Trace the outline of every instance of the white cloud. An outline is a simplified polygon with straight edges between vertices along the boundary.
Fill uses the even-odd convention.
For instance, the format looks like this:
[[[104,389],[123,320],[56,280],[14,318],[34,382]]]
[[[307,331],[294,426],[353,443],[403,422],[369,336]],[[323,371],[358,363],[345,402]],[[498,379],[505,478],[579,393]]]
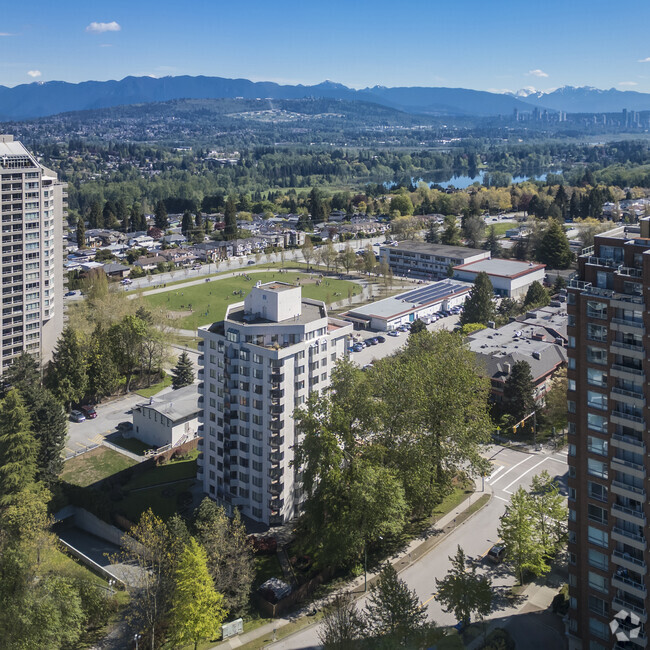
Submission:
[[[39,77],[42,75],[41,71],[37,70],[29,70],[27,73],[30,77],[35,78]]]
[[[528,71],[527,75],[529,76],[533,76],[542,78],[546,78],[550,76],[549,75],[540,69],[535,69]]]
[[[100,47],[105,48],[112,47],[112,44],[107,43],[103,43],[99,45]]]
[[[5,32],[0,32],[0,37],[6,37],[13,36],[16,34]]]
[[[638,62],[641,63],[650,63],[650,57],[645,57],[647,58],[639,59]]]
[[[637,86],[638,84],[637,82],[633,81],[625,81],[621,82],[618,82],[617,85],[620,86]]]
[[[121,26],[115,21],[110,22],[92,22],[87,26],[85,30],[86,32],[95,33],[114,32],[121,31]]]

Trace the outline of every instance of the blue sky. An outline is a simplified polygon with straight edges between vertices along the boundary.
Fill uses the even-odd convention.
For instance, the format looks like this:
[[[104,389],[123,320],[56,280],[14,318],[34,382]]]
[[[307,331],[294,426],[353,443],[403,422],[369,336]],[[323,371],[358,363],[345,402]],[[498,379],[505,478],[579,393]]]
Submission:
[[[330,79],[353,87],[410,85],[464,87],[485,90],[551,89],[564,85],[584,85],[650,92],[650,43],[643,33],[650,20],[650,2],[633,0],[615,5],[611,0],[547,0],[543,3],[505,0],[404,0],[397,2],[358,0],[289,1],[225,0],[84,0],[34,1],[25,5],[4,0],[0,18],[0,85],[12,86],[35,81],[65,80],[72,81],[119,79],[129,75],[208,75],[308,84]]]

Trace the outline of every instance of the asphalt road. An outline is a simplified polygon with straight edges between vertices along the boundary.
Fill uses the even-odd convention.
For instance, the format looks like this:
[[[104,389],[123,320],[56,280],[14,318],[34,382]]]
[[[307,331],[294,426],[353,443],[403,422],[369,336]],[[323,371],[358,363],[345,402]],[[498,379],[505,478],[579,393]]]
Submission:
[[[566,454],[545,451],[530,453],[494,446],[488,450],[487,457],[491,460],[493,469],[491,475],[485,479],[487,489],[493,491],[493,499],[466,523],[461,525],[430,552],[402,572],[400,576],[417,593],[431,620],[441,625],[451,625],[456,622],[453,615],[444,613],[435,598],[436,588],[435,578],[444,578],[450,567],[449,557],[454,555],[459,544],[464,549],[467,555],[475,559],[483,558],[493,544],[499,541],[497,533],[499,518],[503,513],[511,495],[519,486],[529,487],[532,477],[545,469],[560,481],[566,494]],[[494,566],[481,559],[479,572],[490,573],[495,591],[495,610],[490,617],[501,618],[515,614],[518,609],[507,606],[504,596],[516,582],[505,565]],[[318,625],[314,625],[269,646],[277,650],[295,650],[307,648],[319,648]],[[365,597],[357,601],[360,608],[365,606]]]

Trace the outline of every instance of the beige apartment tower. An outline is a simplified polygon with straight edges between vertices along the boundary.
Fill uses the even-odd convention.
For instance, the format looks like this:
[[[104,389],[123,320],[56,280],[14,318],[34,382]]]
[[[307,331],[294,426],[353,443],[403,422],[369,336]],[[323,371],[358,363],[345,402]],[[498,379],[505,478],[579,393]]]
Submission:
[[[2,255],[1,260],[2,290],[2,349],[0,369],[3,373],[16,356],[26,351],[35,355],[44,363],[49,360],[63,325],[63,286],[62,247],[64,206],[66,197],[65,184],[61,183],[54,172],[42,166],[30,152],[10,135],[0,135],[0,197],[2,220]]]

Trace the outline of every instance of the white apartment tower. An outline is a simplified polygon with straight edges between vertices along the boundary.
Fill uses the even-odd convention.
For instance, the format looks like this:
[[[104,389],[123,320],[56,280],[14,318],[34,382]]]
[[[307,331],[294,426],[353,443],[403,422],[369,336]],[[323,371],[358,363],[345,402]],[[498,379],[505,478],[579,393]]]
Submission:
[[[199,329],[200,370],[199,431],[203,438],[198,472],[206,493],[213,498],[240,511],[251,519],[269,525],[283,524],[298,514],[301,495],[297,468],[290,467],[299,433],[294,429],[293,412],[314,391],[321,392],[328,387],[335,362],[346,354],[348,338],[352,331],[352,324],[328,316],[324,302],[302,298],[301,287],[279,282],[255,286],[244,302],[229,306],[224,320]]]
[[[2,357],[0,370],[4,371],[16,356],[25,351],[35,354],[44,362],[49,359],[63,326],[62,300],[63,292],[62,244],[64,203],[66,198],[65,185],[59,182],[55,173],[39,164],[33,155],[10,135],[0,135],[0,196],[2,220]]]

